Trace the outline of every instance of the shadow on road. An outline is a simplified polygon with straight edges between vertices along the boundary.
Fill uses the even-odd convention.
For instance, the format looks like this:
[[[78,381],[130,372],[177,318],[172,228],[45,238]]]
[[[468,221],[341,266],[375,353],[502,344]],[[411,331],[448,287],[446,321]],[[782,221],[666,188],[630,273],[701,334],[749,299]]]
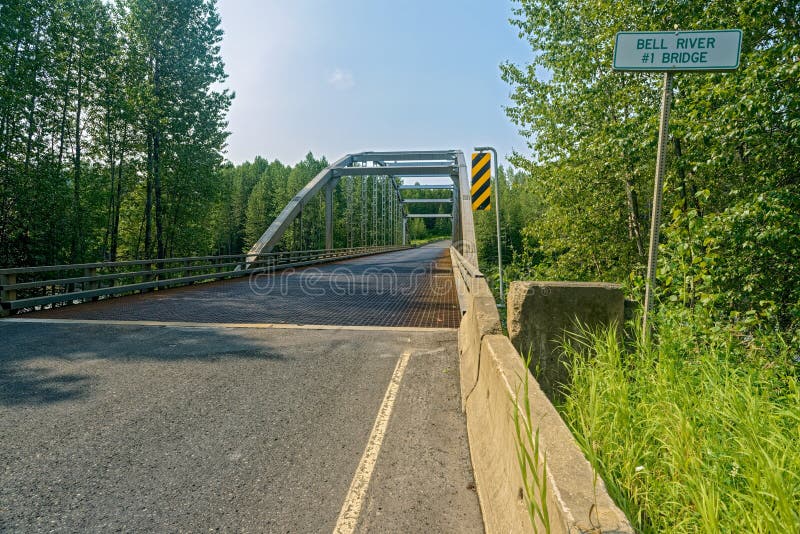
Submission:
[[[98,375],[91,369],[105,361],[134,364],[138,362],[174,362],[184,360],[193,360],[203,362],[220,362],[241,359],[278,360],[286,357],[261,340],[230,329],[174,328],[132,326],[78,325],[1,322],[0,337],[4,340],[0,346],[0,406],[41,405],[88,398],[98,384]]]

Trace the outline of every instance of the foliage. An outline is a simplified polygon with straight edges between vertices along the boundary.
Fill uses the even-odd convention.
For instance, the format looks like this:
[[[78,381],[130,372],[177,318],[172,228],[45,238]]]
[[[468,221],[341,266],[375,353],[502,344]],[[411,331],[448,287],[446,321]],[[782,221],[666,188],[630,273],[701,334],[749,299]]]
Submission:
[[[775,190],[755,193],[734,203],[720,213],[711,213],[702,218],[696,209],[683,210],[675,209],[665,233],[669,236],[669,245],[663,246],[664,256],[660,272],[663,299],[688,307],[701,306],[716,309],[721,317],[740,326],[767,327],[786,334],[793,346],[800,347],[800,270],[797,260],[800,255],[800,191],[796,185]]]
[[[244,240],[239,250],[244,250],[244,244],[251,245],[259,238],[282,208],[285,203],[280,201],[287,200],[281,189],[285,189],[285,185],[291,174],[297,181],[299,171],[283,165],[277,160],[263,167],[255,185],[250,192],[247,202],[246,209],[240,221],[244,221]],[[309,158],[313,158],[309,153]]]
[[[408,218],[408,235],[412,242],[421,243],[439,239],[451,239],[451,220],[444,218]],[[405,208],[409,214],[419,213],[446,214],[451,213],[452,203],[408,203]],[[449,192],[440,190],[423,189],[417,190],[403,190],[403,197],[407,199],[432,199],[449,198]]]
[[[222,163],[227,134],[226,116],[233,94],[218,89],[226,77],[220,56],[221,24],[213,0],[183,0],[176,2],[129,0],[107,3],[100,0],[39,0],[0,3],[0,267],[153,257],[238,253],[249,249],[289,200],[328,163],[311,155],[292,167],[260,157],[237,166]],[[320,248],[324,246],[324,204],[319,197],[306,206],[298,223],[287,232],[279,248]],[[340,235],[349,221],[340,209],[336,211]],[[377,244],[380,237],[373,232],[363,239]],[[370,176],[364,191],[376,180]]]
[[[392,178],[371,176],[342,177],[334,193],[334,247],[347,247],[381,245],[401,242],[402,223],[392,191],[394,187],[391,182]],[[320,225],[318,233],[320,242],[323,243],[322,228]],[[395,185],[399,184],[399,179],[395,179]]]
[[[616,330],[578,333],[577,338],[589,354],[582,354],[568,343],[564,348],[571,359],[571,378],[562,412],[584,452],[605,481],[610,493],[640,532],[794,532],[800,529],[800,389],[797,365],[786,345],[769,336],[744,336],[736,329],[719,330],[703,312],[669,309],[656,317],[660,338],[656,347],[637,341],[627,348],[616,339]]]
[[[222,171],[224,197],[217,203],[212,221],[213,234],[221,240],[216,250],[233,254],[249,250],[294,196],[325,168],[329,165],[325,157],[318,159],[309,152],[304,159],[293,166],[287,166],[277,160],[270,162],[261,157],[237,166],[228,165]],[[391,244],[400,241],[401,221],[392,203],[392,186],[389,178],[372,176],[342,177],[333,193],[334,248]],[[305,205],[276,246],[275,250],[321,249],[325,247],[325,202],[323,193],[319,193]]]
[[[204,217],[220,195],[219,170],[227,134],[225,116],[233,95],[213,88],[226,79],[219,49],[222,34],[214,0],[183,0],[175,3],[152,0],[123,0],[113,3],[96,0],[34,0],[29,2],[11,1],[0,5],[0,265],[21,265],[188,254],[208,252],[214,240],[204,228]]]
[[[526,174],[512,168],[507,168],[498,167],[500,195],[500,211],[501,245],[505,276],[510,279],[529,278],[532,274],[532,270],[537,263],[538,257],[531,256],[532,247],[523,231],[527,222],[538,219],[541,212],[540,200],[531,188]],[[499,291],[497,251],[497,228],[495,206],[495,197],[492,196],[492,210],[473,212],[478,253],[481,269],[495,291]]]
[[[669,142],[664,224],[658,273],[661,302],[670,305],[707,307],[715,320],[775,328],[800,348],[800,279],[797,268],[799,245],[800,125],[800,7],[796,3],[763,0],[735,3],[700,1],[660,3],[568,2],[561,0],[521,0],[512,22],[531,47],[533,60],[527,65],[503,64],[502,76],[514,89],[508,114],[528,139],[533,158],[515,154],[511,161],[526,174],[525,187],[539,209],[538,217],[522,216],[521,251],[515,252],[510,274],[544,279],[621,281],[635,293],[641,288],[646,250],[661,82],[658,74],[613,72],[611,68],[615,32],[627,30],[742,28],[743,42],[740,70],[727,73],[677,74]]]

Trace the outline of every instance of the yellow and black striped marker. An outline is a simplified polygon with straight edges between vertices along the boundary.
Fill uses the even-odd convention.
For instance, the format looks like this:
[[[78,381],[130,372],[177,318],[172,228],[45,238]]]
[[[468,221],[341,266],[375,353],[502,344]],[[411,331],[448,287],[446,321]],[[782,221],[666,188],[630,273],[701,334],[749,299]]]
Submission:
[[[479,211],[483,210],[487,211],[491,209],[491,154],[487,152],[472,153],[472,178],[471,193],[472,207],[473,211]]]

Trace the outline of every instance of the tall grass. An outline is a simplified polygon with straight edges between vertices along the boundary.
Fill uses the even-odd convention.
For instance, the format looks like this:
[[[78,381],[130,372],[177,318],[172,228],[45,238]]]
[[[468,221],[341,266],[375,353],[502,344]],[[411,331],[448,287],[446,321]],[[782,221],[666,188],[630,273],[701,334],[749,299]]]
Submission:
[[[534,429],[534,422],[530,403],[529,388],[530,373],[526,372],[524,378],[520,376],[522,383],[522,393],[517,389],[515,398],[511,398],[518,464],[522,478],[524,491],[523,495],[532,528],[535,534],[539,534],[541,525],[544,534],[550,534],[551,530],[550,519],[547,502],[547,463],[546,454],[542,454],[539,443],[539,425]],[[526,369],[530,366],[531,359],[529,355],[526,360]]]
[[[624,346],[613,331],[580,332],[576,337],[584,351],[568,345],[564,346],[571,359],[572,378],[561,411],[590,461],[606,482],[609,492],[640,532],[800,532],[800,393],[796,355],[790,355],[779,342],[768,345],[709,324],[697,317],[664,313],[657,320],[659,335],[655,345],[645,345],[640,338]]]

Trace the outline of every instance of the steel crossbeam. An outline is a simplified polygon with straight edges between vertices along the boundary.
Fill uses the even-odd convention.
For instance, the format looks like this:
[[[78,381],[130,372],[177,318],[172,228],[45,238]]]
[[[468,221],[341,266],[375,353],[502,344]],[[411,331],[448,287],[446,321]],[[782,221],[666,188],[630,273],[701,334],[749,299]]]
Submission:
[[[317,174],[298,194],[294,196],[249,251],[249,256],[271,251],[294,221],[299,218],[304,207],[323,190],[325,198],[325,248],[333,248],[335,186],[344,177],[362,177],[360,194],[361,204],[360,216],[361,244],[384,242],[379,236],[392,236],[389,240],[406,239],[407,221],[409,217],[428,216],[424,214],[407,214],[406,203],[452,203],[452,214],[434,214],[439,217],[452,219],[453,245],[471,262],[476,263],[473,219],[469,201],[469,180],[464,154],[457,150],[434,151],[366,152],[346,155]],[[447,190],[452,192],[452,199],[402,199],[401,191],[414,189]],[[404,177],[449,177],[454,184],[401,185],[397,179]],[[353,194],[348,183],[348,225],[354,224]],[[388,194],[387,183],[391,183],[395,195]],[[400,237],[390,231],[396,226]],[[372,186],[372,195],[366,190]],[[386,220],[378,222],[379,216]],[[377,181],[380,176],[386,181]],[[461,192],[466,192],[466,201]]]

